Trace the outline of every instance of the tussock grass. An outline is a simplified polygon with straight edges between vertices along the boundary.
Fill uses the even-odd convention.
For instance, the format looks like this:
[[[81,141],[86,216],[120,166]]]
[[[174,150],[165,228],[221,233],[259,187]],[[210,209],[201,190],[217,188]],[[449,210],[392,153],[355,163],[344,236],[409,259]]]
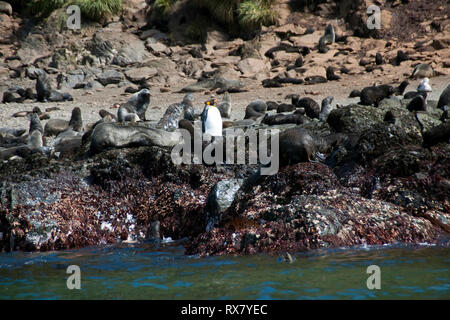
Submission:
[[[79,6],[81,11],[82,17],[95,21],[100,21],[108,16],[120,13],[122,9],[122,0],[33,0],[28,3],[31,13],[36,16],[44,18],[49,16],[54,10],[74,4]]]
[[[267,26],[275,23],[278,17],[276,12],[272,10],[271,6],[274,1],[266,0],[262,0],[258,1],[246,1],[240,4],[238,11],[239,23],[243,28],[248,29],[255,29],[261,27],[262,25]]]

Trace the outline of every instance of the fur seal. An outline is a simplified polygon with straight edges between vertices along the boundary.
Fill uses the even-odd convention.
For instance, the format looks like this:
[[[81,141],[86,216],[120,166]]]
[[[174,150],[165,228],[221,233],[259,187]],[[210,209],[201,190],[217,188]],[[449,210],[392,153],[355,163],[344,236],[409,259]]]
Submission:
[[[384,117],[383,121],[388,123],[395,124],[396,120],[396,119],[393,113],[391,112],[393,111],[387,111]]]
[[[331,44],[335,42],[335,32],[333,26],[330,24],[329,23],[325,29],[324,35],[319,39],[319,52],[322,53],[326,53],[329,49],[330,48],[326,47],[327,44]]]
[[[50,97],[52,89],[50,79],[47,75],[45,71],[41,70],[37,70],[39,71],[37,74],[36,84],[37,100],[40,102],[47,102],[47,101]]]
[[[406,61],[410,59],[408,55],[409,54],[407,54],[401,50],[398,50],[397,53],[397,55],[395,59],[395,63],[398,67],[401,63],[401,62]]]
[[[349,96],[351,98],[355,97],[359,97],[361,96],[361,92],[362,91],[358,90],[354,89],[356,90],[352,90]]]
[[[244,119],[250,119],[255,120],[260,117],[264,116],[267,110],[267,104],[262,100],[255,100],[250,103],[246,108],[245,116]]]
[[[314,141],[312,137],[305,129],[299,128],[293,128],[283,131],[279,136],[279,143],[280,165],[286,165],[293,164],[301,162],[307,162],[313,160],[315,156],[316,150]]]
[[[309,76],[305,78],[305,84],[310,85],[312,84],[325,83],[327,82],[327,79],[325,77],[321,76]]]
[[[46,124],[44,130],[44,135],[47,136],[56,136],[60,133],[67,130],[69,127],[69,121],[61,119],[50,119]]]
[[[410,91],[406,93],[405,93],[403,97],[405,99],[411,99],[419,95],[420,95],[420,93],[416,91]]]
[[[332,81],[341,79],[341,77],[337,75],[335,75],[335,69],[333,67],[329,66],[328,66],[326,70],[326,74],[327,80]]]
[[[267,109],[268,110],[277,110],[279,105],[277,102],[271,101],[266,101]]]
[[[223,101],[218,105],[218,108],[222,117],[225,118],[230,118],[231,114],[231,107],[232,109],[231,101],[231,97],[229,93],[227,92],[226,91],[223,97]]]
[[[30,122],[29,131],[30,133],[34,131],[39,131],[42,135],[44,132],[44,130],[38,115],[37,113],[33,113],[30,118]]]
[[[408,103],[407,108],[410,111],[426,111],[426,102],[424,97],[420,94],[415,97]]]
[[[83,130],[83,123],[81,113],[81,111],[79,107],[75,107],[72,111],[71,118],[68,125],[74,131],[78,132],[82,132]]]
[[[118,117],[119,122],[129,121],[134,122],[141,120],[145,121],[146,120],[145,116],[148,106],[150,102],[150,91],[147,89],[143,89],[133,94],[126,103],[120,105],[118,112],[117,119]]]
[[[187,114],[189,115],[188,118],[193,117],[193,103],[194,97],[192,93],[187,93],[184,97],[181,103],[176,103],[169,106],[166,110],[163,116],[155,127],[160,128],[165,130],[177,129],[181,119],[185,119]]]
[[[441,94],[439,99],[438,101],[437,108],[443,109],[444,106],[450,107],[450,84],[447,85],[447,86]]]
[[[272,115],[266,114],[262,120],[262,123],[269,125],[291,124],[295,124],[299,125],[305,123],[306,121],[304,116],[300,114],[276,114]]]
[[[410,83],[406,80],[405,80],[400,83],[400,85],[396,88],[395,89],[395,95],[403,95],[404,92],[406,88],[409,84]]]
[[[378,85],[380,86],[376,86],[366,87],[361,91],[360,102],[363,105],[374,105],[377,107],[379,102],[385,98],[389,97],[395,93],[395,89],[392,86],[388,85]]]
[[[117,118],[119,122],[136,122],[140,121],[140,119],[138,115],[134,112],[134,106],[130,104],[128,102],[126,103],[121,105],[118,110]]]
[[[294,111],[296,108],[293,104],[289,104],[283,103],[279,105],[278,105],[277,109],[277,113],[290,112]]]
[[[319,118],[319,115],[321,111],[321,109],[318,103],[311,98],[307,97],[306,97],[304,98],[303,98],[298,101],[296,106],[299,108],[304,108],[306,115],[310,118]]]
[[[380,53],[376,53],[375,59],[376,65],[380,65],[383,64],[384,60],[383,62],[383,58],[381,54]]]
[[[328,116],[335,107],[334,108],[331,104],[334,98],[335,97],[329,96],[328,96],[322,100],[321,107],[321,111],[319,115],[319,119],[322,121],[326,121],[326,120]]]

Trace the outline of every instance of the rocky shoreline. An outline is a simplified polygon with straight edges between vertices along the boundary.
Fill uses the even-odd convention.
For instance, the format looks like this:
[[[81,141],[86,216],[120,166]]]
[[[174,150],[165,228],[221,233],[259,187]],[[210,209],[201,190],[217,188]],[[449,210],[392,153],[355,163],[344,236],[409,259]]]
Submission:
[[[450,154],[448,113],[438,105],[438,95],[428,99],[425,110],[408,110],[411,100],[398,91],[374,100],[376,106],[348,103],[344,98],[334,102],[326,113],[322,112],[315,93],[292,95],[308,88],[324,88],[331,82],[351,82],[366,76],[376,82],[398,84],[406,78],[443,76],[443,82],[448,84],[450,24],[445,20],[425,24],[431,33],[439,25],[439,32],[432,39],[422,32],[420,40],[394,41],[368,38],[354,27],[365,18],[357,14],[359,7],[346,10],[342,21],[356,21],[349,30],[343,25],[335,26],[337,37],[327,48],[319,46],[324,28],[311,31],[306,27],[315,18],[324,25],[333,2],[328,2],[309,15],[299,18],[295,12],[287,18],[303,23],[284,21],[263,30],[251,40],[229,39],[224,32],[210,31],[203,45],[172,42],[166,34],[158,30],[146,28],[145,9],[130,0],[124,14],[103,26],[91,26],[64,38],[57,36],[51,19],[21,39],[14,32],[23,21],[9,12],[0,13],[1,21],[8,21],[0,29],[10,36],[1,43],[0,70],[2,98],[13,99],[2,104],[2,127],[21,128],[28,126],[27,112],[15,109],[19,106],[29,109],[35,98],[34,83],[41,71],[49,75],[55,89],[69,92],[75,102],[39,103],[49,107],[79,104],[86,125],[69,136],[56,138],[44,137],[42,146],[18,151],[4,141],[26,141],[27,134],[1,130],[0,163],[0,251],[48,251],[124,242],[158,241],[163,237],[186,241],[186,254],[207,255],[293,252],[320,248],[395,243],[437,243],[450,246]],[[229,93],[232,98],[255,88],[271,91],[282,88],[279,94],[292,100],[285,104],[278,95],[265,100],[265,110],[249,110],[250,103],[233,102],[232,117],[224,121],[224,126],[246,130],[275,128],[283,132],[292,129],[309,133],[314,145],[306,160],[284,162],[276,174],[268,176],[260,175],[260,165],[236,165],[174,164],[170,152],[180,132],[158,128],[158,121],[174,99],[179,99],[181,92],[197,92],[196,103],[201,95]],[[97,111],[82,106],[99,93],[110,106],[118,102],[117,90],[127,96],[147,87],[154,94],[148,112],[152,120],[116,125],[113,112],[98,123]],[[128,134],[123,145],[114,140],[108,144],[98,128],[104,128],[106,134],[122,130]],[[281,146],[280,155],[285,161],[290,150],[304,152],[305,145],[296,146]],[[19,122],[11,123],[10,108],[25,115]],[[47,110],[41,120],[50,123],[55,113]],[[306,96],[313,96],[313,102],[298,101]],[[189,119],[194,127],[199,125],[199,120]],[[187,117],[183,110],[176,122]],[[319,97],[329,96],[325,88]],[[192,118],[199,118],[195,106]],[[112,98],[107,94],[113,90],[117,94]],[[378,65],[380,51],[384,61]],[[377,38],[386,34],[368,34]]]

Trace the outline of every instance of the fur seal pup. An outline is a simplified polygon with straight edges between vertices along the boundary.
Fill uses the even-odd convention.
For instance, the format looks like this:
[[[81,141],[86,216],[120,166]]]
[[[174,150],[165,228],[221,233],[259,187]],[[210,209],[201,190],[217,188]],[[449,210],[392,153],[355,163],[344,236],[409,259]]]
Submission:
[[[34,131],[38,131],[42,134],[44,134],[44,130],[41,122],[37,113],[33,113],[30,117],[30,121],[29,132],[30,133]]]
[[[408,55],[409,54],[407,54],[401,50],[398,50],[397,53],[397,55],[395,59],[395,63],[398,67],[401,63],[401,62],[406,61],[410,59]]]
[[[112,117],[110,118],[116,121],[118,121],[118,120],[117,116],[104,109],[102,109],[99,111],[99,115],[101,118],[108,117]]]
[[[83,123],[81,113],[81,111],[79,107],[75,107],[72,111],[71,118],[68,125],[72,130],[78,132],[82,132],[83,130]]]
[[[443,109],[444,106],[450,107],[450,84],[447,85],[447,86],[441,94],[439,99],[438,101],[437,108]]]
[[[46,124],[44,130],[44,135],[47,136],[56,136],[60,133],[69,129],[69,121],[61,119],[50,119]]]
[[[307,162],[313,160],[315,156],[316,150],[314,141],[311,135],[305,129],[299,128],[293,128],[283,131],[279,136],[279,143],[280,165],[286,165],[293,164],[301,162]]]
[[[329,23],[325,29],[324,35],[319,39],[319,52],[321,53],[325,53],[330,49],[325,45],[331,44],[335,42],[335,32],[333,26],[330,24]]]
[[[398,87],[393,90],[395,90],[394,94],[397,95],[403,95],[404,92],[406,88],[409,84],[410,83],[406,80],[405,80],[403,81],[402,81]]]
[[[132,105],[134,107],[134,111],[139,117],[141,119],[146,122],[146,118],[145,114],[150,103],[150,92],[149,90],[145,88],[135,93],[129,98],[128,103]]]
[[[271,101],[266,101],[267,109],[268,110],[277,110],[279,105],[277,102]]]
[[[36,84],[37,100],[40,102],[47,102],[47,101],[50,97],[52,89],[51,84],[50,78],[47,76],[46,72],[42,70],[38,70],[37,75]]]
[[[412,99],[417,96],[421,94],[420,93],[416,91],[408,91],[410,92],[406,92],[403,96],[404,99]]]
[[[177,129],[179,125],[179,121],[182,119],[194,117],[193,116],[194,111],[193,108],[194,95],[191,93],[187,93],[184,97],[181,103],[175,103],[170,105],[166,110],[163,116],[157,124],[156,127],[166,130]],[[186,117],[187,113],[189,116]]]
[[[250,103],[246,108],[244,119],[250,119],[255,120],[260,117],[264,116],[267,110],[267,104],[262,100],[255,100]]]
[[[334,67],[328,66],[326,70],[326,74],[327,80],[332,81],[341,79],[341,77],[335,74],[335,69],[333,68]]]
[[[222,117],[225,118],[230,118],[231,114],[231,107],[232,109],[231,101],[231,97],[229,93],[227,92],[226,91],[223,97],[223,101],[218,105],[218,108]]]
[[[140,119],[138,115],[134,112],[133,113],[134,109],[133,105],[132,105],[127,102],[127,103],[121,105],[118,110],[117,118],[119,122],[136,122],[140,121]]]
[[[306,115],[310,118],[319,118],[319,115],[321,111],[321,109],[319,105],[316,101],[311,98],[307,97],[306,97],[299,100],[296,106],[299,108],[304,108]]]
[[[294,111],[296,108],[293,104],[289,104],[283,103],[279,105],[278,105],[277,109],[277,113],[290,112]]]
[[[407,108],[410,111],[426,111],[426,102],[424,97],[420,94],[415,97],[408,103]]]
[[[305,78],[305,84],[309,85],[313,84],[326,83],[328,81],[327,78],[326,78],[322,76],[309,76]]]
[[[306,121],[305,117],[301,114],[276,114],[272,115],[266,114],[262,120],[263,125],[264,124],[270,125],[291,124],[295,124],[299,125],[305,123]]]
[[[376,65],[380,65],[384,63],[382,55],[380,53],[376,53],[375,59]]]
[[[389,97],[395,93],[395,89],[392,86],[388,85],[381,85],[377,86],[365,87],[361,92],[360,99],[360,103],[363,105],[373,105],[378,106],[378,103],[385,98]]]
[[[146,121],[145,114],[147,109],[150,102],[150,91],[147,89],[143,89],[133,94],[126,103],[120,105],[117,116],[119,122],[123,122],[127,121],[134,122],[141,120]]]
[[[396,119],[393,113],[391,112],[393,111],[387,111],[384,117],[383,121],[388,123],[395,124],[396,120]]]
[[[54,102],[73,101],[73,97],[68,93],[62,93],[56,90],[53,90],[52,88],[50,95],[47,101]]]
[[[321,107],[321,111],[319,115],[319,119],[322,121],[326,121],[326,120],[331,112],[331,111],[335,109],[331,104],[334,98],[335,97],[329,96],[328,96],[322,100]]]
[[[352,90],[349,96],[349,98],[358,97],[362,96],[361,95],[361,91],[359,90],[355,90],[357,89],[353,90]]]

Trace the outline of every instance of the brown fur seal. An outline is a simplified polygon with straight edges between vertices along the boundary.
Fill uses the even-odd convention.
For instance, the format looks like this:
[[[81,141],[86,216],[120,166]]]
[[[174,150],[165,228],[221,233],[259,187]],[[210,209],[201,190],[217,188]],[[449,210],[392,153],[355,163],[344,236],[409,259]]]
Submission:
[[[301,162],[307,162],[313,160],[315,156],[316,150],[314,141],[312,137],[305,129],[299,128],[292,128],[280,133],[279,140],[279,145],[280,165],[284,165],[293,164]]]
[[[304,108],[306,115],[311,118],[319,118],[319,115],[321,111],[321,109],[318,103],[311,98],[307,97],[306,97],[299,100],[298,101],[296,106],[299,108]]]
[[[50,79],[47,75],[44,70],[38,70],[41,72],[39,72],[37,77],[36,84],[37,100],[40,102],[46,102],[50,97],[52,89]]]
[[[270,115],[266,114],[262,121],[262,123],[269,125],[290,124],[298,124],[296,125],[302,124],[305,122],[305,118],[303,115],[299,114],[280,114]]]
[[[377,86],[365,87],[361,92],[360,99],[360,103],[363,105],[373,105],[377,106],[380,101],[394,94],[395,90],[392,86],[388,85],[379,85],[381,86]]]
[[[267,110],[267,106],[264,100],[255,100],[250,103],[246,108],[245,116],[244,119],[251,119],[255,120],[260,117],[264,116]]]
[[[79,107],[75,107],[72,111],[71,118],[69,122],[69,127],[74,131],[78,132],[82,132],[83,130],[83,123],[81,113],[81,111]]]
[[[118,112],[117,119],[118,117],[119,122],[123,122],[127,121],[134,122],[141,120],[146,121],[145,114],[147,109],[150,102],[150,91],[147,89],[143,89],[138,92],[132,95],[126,103],[120,105]]]
[[[290,104],[283,103],[279,105],[278,105],[277,109],[277,113],[290,112],[294,111],[297,108],[294,105]]]
[[[446,106],[450,108],[450,84],[447,85],[447,86],[441,94],[437,105],[437,108],[443,109],[444,106]]]

